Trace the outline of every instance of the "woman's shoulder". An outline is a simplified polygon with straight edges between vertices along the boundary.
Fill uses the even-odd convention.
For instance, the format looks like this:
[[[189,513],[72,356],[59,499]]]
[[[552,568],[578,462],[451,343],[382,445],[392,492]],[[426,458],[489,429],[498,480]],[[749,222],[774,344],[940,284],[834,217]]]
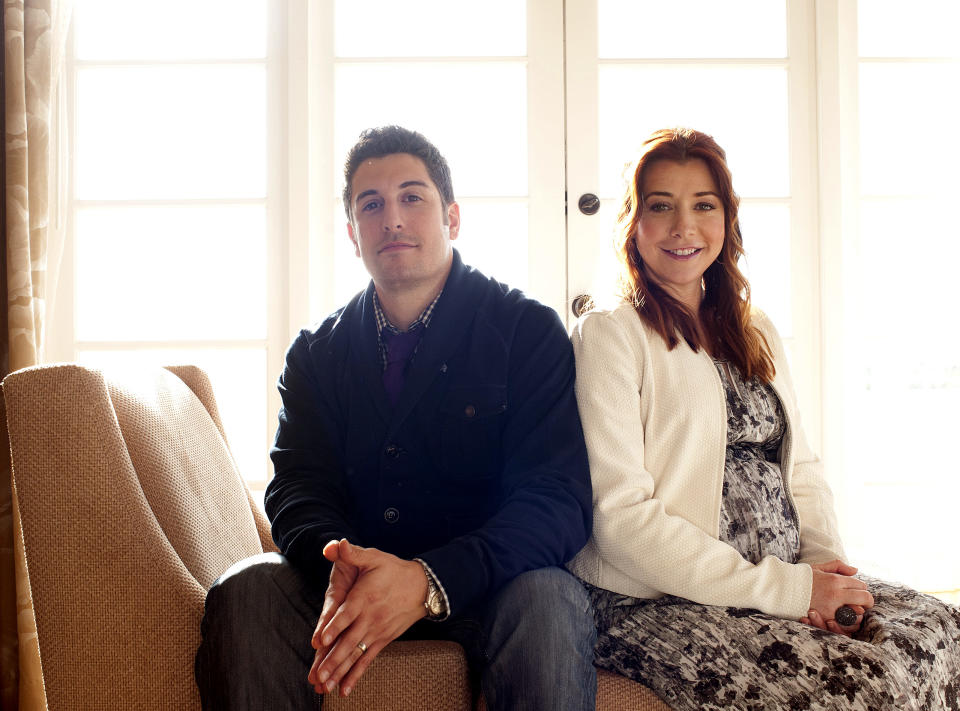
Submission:
[[[596,308],[582,315],[574,327],[571,337],[575,355],[579,358],[585,358],[605,368],[609,368],[613,360],[625,363],[631,361],[629,354],[638,359],[644,359],[646,354],[657,347],[653,345],[660,338],[638,314],[633,305],[629,303],[623,303],[610,308]]]
[[[751,305],[750,318],[750,324],[760,330],[763,335],[780,339],[779,333],[772,320],[767,313],[758,307]]]
[[[644,322],[639,316],[634,306],[626,301],[600,308],[596,307],[580,316],[574,329],[582,335],[586,333],[595,334],[600,334],[614,330],[641,330]]]

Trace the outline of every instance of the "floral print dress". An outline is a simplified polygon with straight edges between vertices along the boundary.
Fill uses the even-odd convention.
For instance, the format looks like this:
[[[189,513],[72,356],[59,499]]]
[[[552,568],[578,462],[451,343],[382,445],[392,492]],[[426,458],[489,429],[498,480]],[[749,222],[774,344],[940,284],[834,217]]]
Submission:
[[[676,711],[699,709],[763,709],[871,711],[960,710],[960,609],[902,586],[860,576],[868,585],[876,604],[866,615],[860,630],[850,638],[750,609],[701,605],[669,594],[653,600],[629,597],[586,584],[592,599],[598,631],[595,665],[628,676],[646,685]],[[719,537],[755,564],[768,554],[796,563],[800,549],[798,520],[783,485],[777,453],[786,427],[781,404],[772,388],[756,379],[744,381],[736,367],[724,361],[715,361],[727,400],[728,434]]]

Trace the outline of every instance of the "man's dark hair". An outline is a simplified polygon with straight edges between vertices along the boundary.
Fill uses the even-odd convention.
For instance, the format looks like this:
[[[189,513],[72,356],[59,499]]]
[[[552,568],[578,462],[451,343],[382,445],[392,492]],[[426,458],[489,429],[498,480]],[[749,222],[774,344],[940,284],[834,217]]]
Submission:
[[[409,154],[423,161],[430,177],[439,192],[445,208],[455,200],[449,166],[446,160],[436,147],[420,133],[394,125],[366,129],[362,132],[357,143],[352,147],[347,156],[344,167],[345,184],[343,190],[343,203],[348,220],[353,220],[352,205],[352,179],[359,166],[366,160],[401,153]]]

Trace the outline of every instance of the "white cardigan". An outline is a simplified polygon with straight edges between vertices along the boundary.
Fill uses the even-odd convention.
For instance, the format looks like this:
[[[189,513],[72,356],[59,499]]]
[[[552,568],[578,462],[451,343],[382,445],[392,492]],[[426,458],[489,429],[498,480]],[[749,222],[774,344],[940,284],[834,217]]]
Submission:
[[[593,585],[635,597],[654,598],[667,593],[705,604],[758,609],[775,616],[797,620],[808,613],[813,573],[808,564],[844,558],[834,515],[832,496],[822,474],[822,467],[803,436],[782,341],[767,317],[758,311],[752,318],[771,346],[776,372],[773,387],[782,402],[788,426],[780,450],[781,473],[800,523],[801,563],[789,564],[769,555],[755,566],[718,538],[726,442],[726,403],[722,383],[711,358],[703,349],[695,353],[683,340],[673,349],[639,317],[631,305],[624,304],[612,311],[595,311],[583,316],[571,335],[576,359],[576,392],[587,445],[593,486],[594,534],[583,550],[568,565],[571,571]]]

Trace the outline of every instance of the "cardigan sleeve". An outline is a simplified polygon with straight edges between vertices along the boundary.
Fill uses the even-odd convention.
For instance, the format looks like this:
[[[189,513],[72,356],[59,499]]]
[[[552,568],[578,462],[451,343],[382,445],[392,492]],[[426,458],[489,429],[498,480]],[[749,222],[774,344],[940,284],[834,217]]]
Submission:
[[[278,385],[282,402],[275,441],[270,453],[276,471],[265,492],[265,510],[271,522],[274,541],[285,556],[305,570],[325,579],[332,566],[321,553],[327,541],[346,538],[360,545],[364,543],[350,522],[341,455],[334,445],[334,417],[329,415],[330,400],[323,395],[316,368],[310,356],[310,339],[307,331],[302,331],[289,348]],[[332,370],[334,366],[324,362],[325,369]]]
[[[839,534],[834,508],[833,495],[824,475],[822,462],[809,446],[802,425],[791,375],[782,341],[776,329],[766,315],[758,311],[753,314],[753,321],[767,340],[773,354],[777,370],[775,382],[784,402],[791,425],[793,470],[790,479],[790,491],[800,522],[800,561],[813,564],[826,562],[836,559],[846,560]]]
[[[753,608],[780,617],[798,619],[808,611],[813,571],[806,565],[790,565],[770,555],[754,566],[731,547],[681,516],[670,513],[657,495],[657,482],[644,463],[648,437],[658,434],[645,432],[644,408],[676,407],[678,417],[691,416],[691,408],[704,407],[694,390],[677,403],[657,402],[655,391],[642,403],[643,388],[655,388],[647,341],[641,325],[630,322],[638,316],[620,311],[591,314],[582,319],[572,338],[577,366],[576,388],[586,440],[594,492],[594,541],[602,566],[612,566],[650,591],[671,594],[704,604]],[[684,456],[698,447],[683,422],[674,432],[682,438],[672,443],[679,463],[698,459]],[[717,475],[707,471],[695,480],[711,485]],[[690,491],[687,495],[711,501],[706,492]],[[722,437],[722,423],[715,434]],[[664,350],[663,358],[675,355]]]

